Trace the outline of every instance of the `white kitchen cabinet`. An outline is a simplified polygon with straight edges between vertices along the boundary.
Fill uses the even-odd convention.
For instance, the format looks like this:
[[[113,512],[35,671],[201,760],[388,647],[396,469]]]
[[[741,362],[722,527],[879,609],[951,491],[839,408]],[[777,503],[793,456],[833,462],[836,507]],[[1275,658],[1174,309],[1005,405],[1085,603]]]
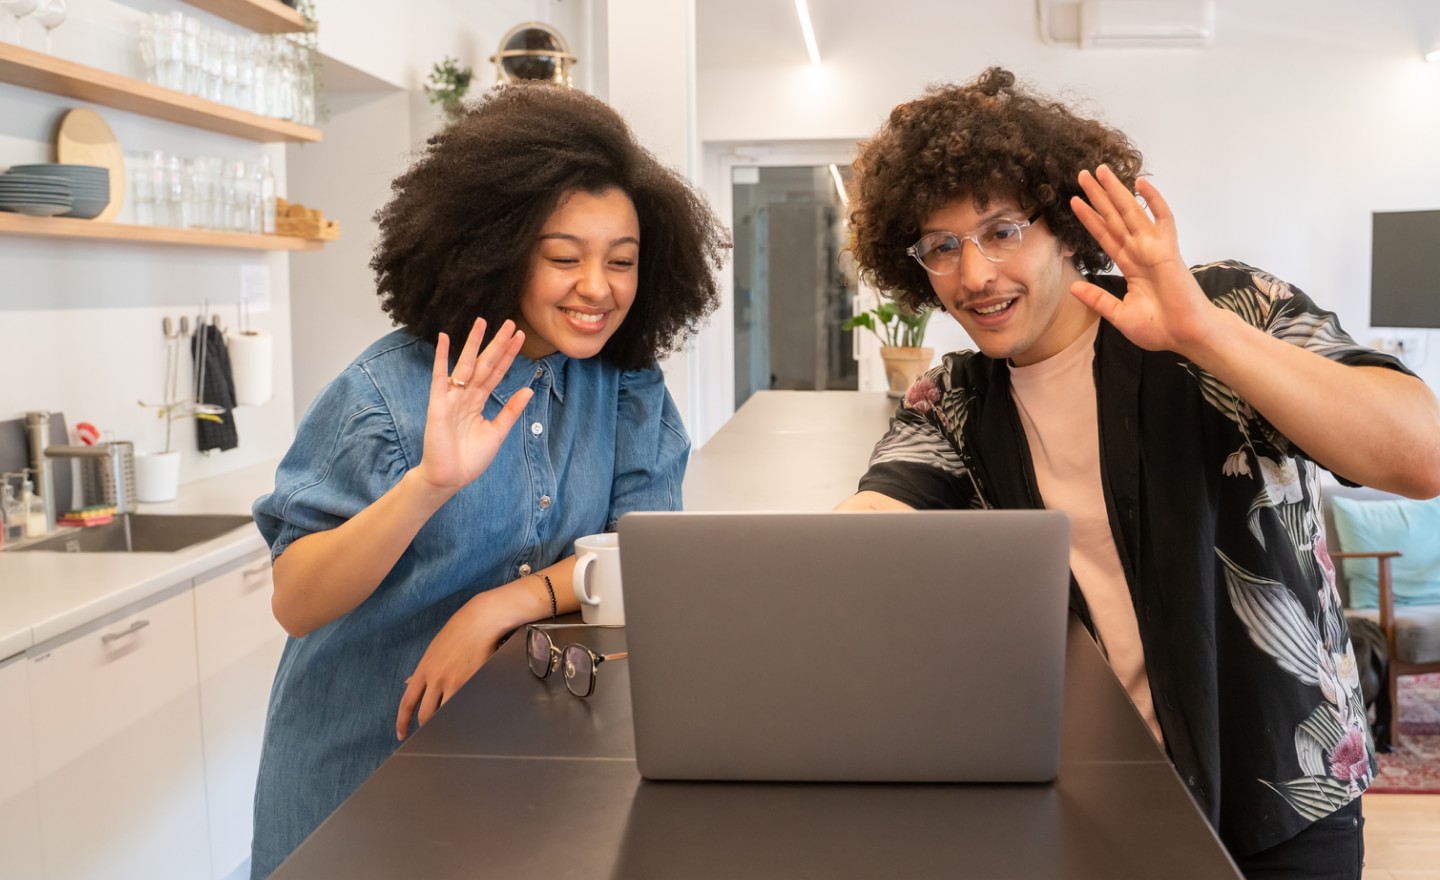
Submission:
[[[33,741],[26,661],[23,655],[0,663],[0,705],[3,709],[4,723],[0,725],[0,878],[37,878],[41,876],[41,859],[39,809],[37,799]]]
[[[250,856],[253,800],[269,692],[286,636],[271,612],[272,585],[269,553],[261,553],[222,573],[197,580],[194,595],[206,785],[210,826],[211,876],[217,880],[227,877]]]
[[[31,649],[27,671],[31,695],[45,880],[128,880],[132,878],[192,880],[210,875],[210,867],[192,590],[188,580],[150,599]]]

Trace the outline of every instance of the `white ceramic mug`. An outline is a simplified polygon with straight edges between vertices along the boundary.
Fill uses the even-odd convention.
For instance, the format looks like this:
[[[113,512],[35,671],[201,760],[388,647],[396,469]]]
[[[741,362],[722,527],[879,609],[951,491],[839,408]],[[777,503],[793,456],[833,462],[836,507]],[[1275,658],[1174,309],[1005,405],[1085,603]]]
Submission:
[[[576,563],[572,579],[575,594],[580,603],[583,621],[588,624],[624,625],[624,611],[618,535],[613,532],[582,537],[575,541]]]

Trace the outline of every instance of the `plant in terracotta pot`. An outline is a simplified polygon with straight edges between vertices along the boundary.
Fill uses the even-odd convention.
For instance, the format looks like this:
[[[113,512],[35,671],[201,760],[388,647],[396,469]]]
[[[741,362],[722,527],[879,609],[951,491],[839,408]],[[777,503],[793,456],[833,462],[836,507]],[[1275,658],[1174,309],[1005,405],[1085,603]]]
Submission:
[[[929,366],[934,355],[933,348],[923,346],[925,330],[933,310],[912,311],[893,302],[881,301],[876,307],[855,315],[845,321],[842,329],[851,330],[862,327],[872,332],[881,341],[881,354],[889,386],[887,395],[898,399]]]

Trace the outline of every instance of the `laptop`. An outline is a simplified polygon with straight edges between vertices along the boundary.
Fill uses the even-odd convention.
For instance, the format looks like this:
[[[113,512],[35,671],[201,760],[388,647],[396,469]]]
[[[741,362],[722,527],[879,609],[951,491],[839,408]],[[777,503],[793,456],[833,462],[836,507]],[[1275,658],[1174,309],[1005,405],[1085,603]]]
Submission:
[[[626,514],[619,522],[629,672],[637,764],[646,779],[844,782],[1049,782],[1058,770],[1069,579],[1069,520],[1061,511],[862,512],[641,512]]]

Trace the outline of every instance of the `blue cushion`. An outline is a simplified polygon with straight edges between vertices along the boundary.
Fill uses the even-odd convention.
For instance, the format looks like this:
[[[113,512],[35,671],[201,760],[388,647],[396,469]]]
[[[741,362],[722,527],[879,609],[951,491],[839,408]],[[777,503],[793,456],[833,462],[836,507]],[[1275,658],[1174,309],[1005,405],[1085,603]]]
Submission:
[[[1403,500],[1365,501],[1334,496],[1331,501],[1341,552],[1398,551],[1402,556],[1391,560],[1392,587],[1396,604],[1440,604],[1440,499],[1421,501]],[[1343,560],[1352,607],[1376,607],[1378,603],[1378,567],[1374,559]]]

